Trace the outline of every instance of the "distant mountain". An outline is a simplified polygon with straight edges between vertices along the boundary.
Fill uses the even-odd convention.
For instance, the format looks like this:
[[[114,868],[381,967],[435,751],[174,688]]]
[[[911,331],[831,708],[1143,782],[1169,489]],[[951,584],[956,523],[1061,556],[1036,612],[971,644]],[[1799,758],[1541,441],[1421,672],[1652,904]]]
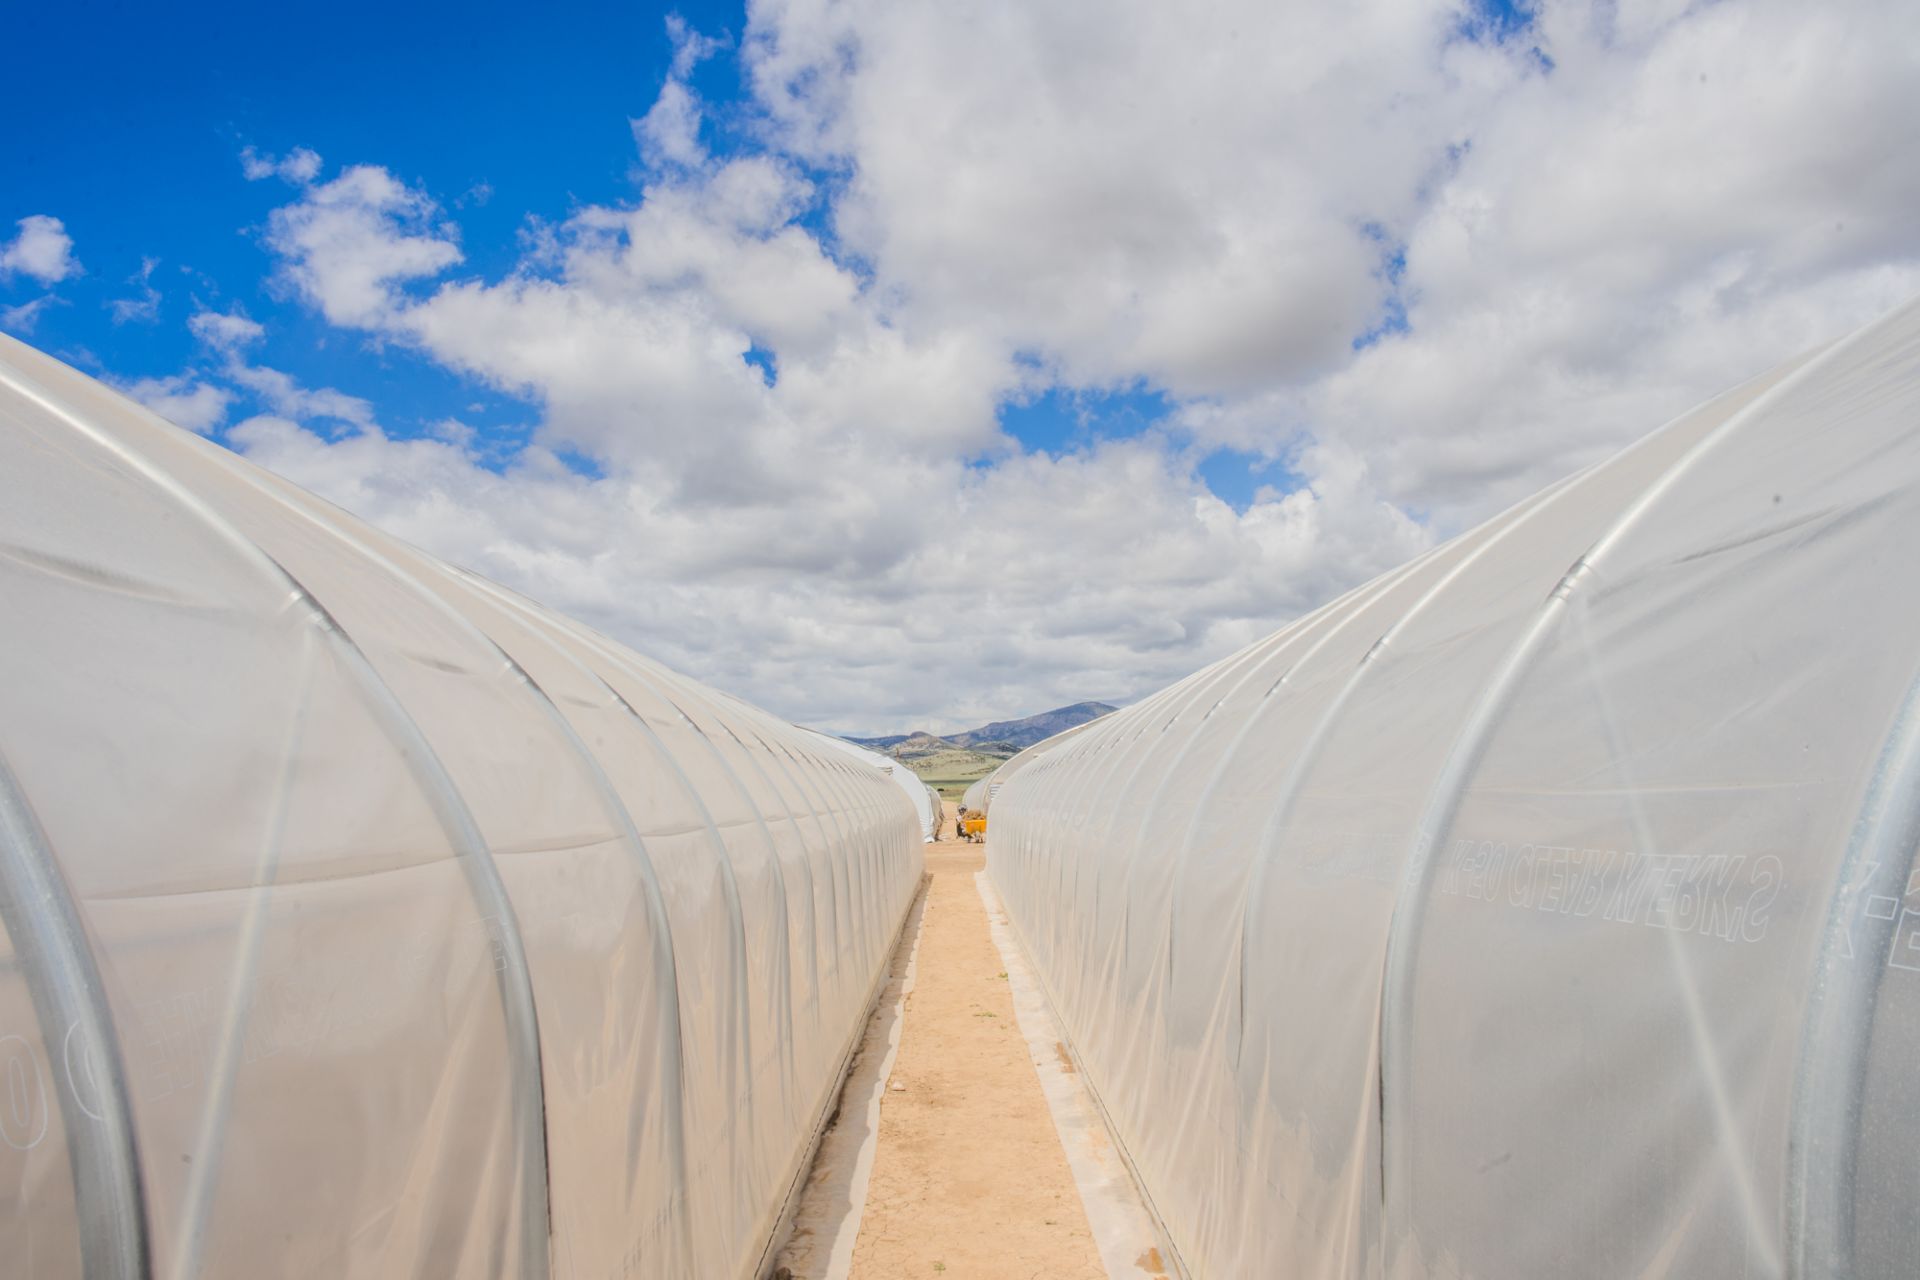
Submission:
[[[988,751],[992,743],[1010,745],[1017,751],[1116,710],[1114,706],[1102,702],[1091,701],[1074,704],[1020,719],[993,723],[962,733],[945,735],[949,741],[973,750]]]
[[[1002,762],[1024,748],[1117,709],[1102,702],[1084,702],[1017,720],[997,722],[963,732],[941,736],[922,731],[868,738],[848,738],[852,742],[884,754],[905,765],[946,798],[957,799],[969,783],[994,771]]]
[[[920,729],[904,734],[850,740],[908,763],[947,751],[965,751],[998,758],[1008,757],[1027,747],[1117,709],[1107,703],[1090,701],[1075,704],[1016,720],[996,722],[958,733],[935,735]]]
[[[910,761],[919,757],[955,750],[958,744],[946,739],[921,731],[917,731],[899,739],[884,751],[897,760]]]

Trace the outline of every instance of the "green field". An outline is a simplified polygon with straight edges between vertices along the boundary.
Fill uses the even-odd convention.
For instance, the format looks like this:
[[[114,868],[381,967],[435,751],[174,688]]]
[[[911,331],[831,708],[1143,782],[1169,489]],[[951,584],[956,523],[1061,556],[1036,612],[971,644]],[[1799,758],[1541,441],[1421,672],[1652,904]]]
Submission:
[[[933,787],[943,799],[957,800],[972,783],[992,772],[1004,761],[1000,758],[960,749],[946,749],[903,761],[928,785]]]
[[[944,800],[959,802],[968,788],[976,779],[952,780],[927,778],[923,780]]]

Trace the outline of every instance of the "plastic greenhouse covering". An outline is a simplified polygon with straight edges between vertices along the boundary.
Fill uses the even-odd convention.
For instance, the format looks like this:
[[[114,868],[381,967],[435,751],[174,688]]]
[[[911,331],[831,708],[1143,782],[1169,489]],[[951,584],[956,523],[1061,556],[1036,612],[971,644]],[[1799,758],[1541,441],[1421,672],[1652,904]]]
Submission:
[[[1920,579],[1920,310],[1912,306],[1698,407],[1621,453],[1072,738],[1038,747],[1001,776],[987,843],[992,874],[1082,1066],[1187,1272],[1208,1277],[1906,1277],[1920,1273]]]
[[[990,812],[993,799],[1007,780],[1039,756],[1039,750],[1029,750],[1018,753],[987,775],[973,782],[965,791],[960,802],[961,807],[984,813]],[[1090,722],[1068,728],[1039,745],[1043,750],[1052,751],[1068,744],[1072,737],[1084,731]]]
[[[853,757],[889,778],[913,804],[920,823],[924,843],[931,843],[936,839],[941,816],[940,802],[937,794],[920,781],[919,777],[903,763],[847,740],[815,731],[825,744]]]
[[[769,715],[682,678],[564,618],[405,546],[12,340],[0,339],[0,1180],[0,1270],[10,1277],[735,1277],[756,1274],[823,1119],[921,873],[919,820],[896,784]]]
[[[999,787],[1019,766],[1017,762],[1024,763],[1025,752],[997,768],[993,773],[971,784],[964,793],[961,802],[962,807],[983,812],[989,811],[992,798],[998,794]]]

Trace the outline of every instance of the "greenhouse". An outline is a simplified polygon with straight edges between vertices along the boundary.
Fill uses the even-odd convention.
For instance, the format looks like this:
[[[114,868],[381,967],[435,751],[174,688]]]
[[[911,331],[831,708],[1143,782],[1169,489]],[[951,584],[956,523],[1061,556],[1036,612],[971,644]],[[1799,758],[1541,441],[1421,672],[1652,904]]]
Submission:
[[[747,1277],[761,1273],[921,876],[922,821],[900,784],[792,725],[691,681],[493,584],[421,554],[10,339],[0,339],[0,919],[6,964],[0,971],[0,1251],[10,1275],[130,1277],[396,1276]]]
[[[1188,1274],[1213,1277],[1908,1276],[1919,1274],[1920,878],[1913,863],[1920,822],[1920,309],[1912,306],[1694,409],[1638,443],[1156,695],[1027,753],[998,776],[988,846],[991,873],[1089,1082]]]
[[[818,742],[851,756],[890,779],[914,807],[920,823],[924,843],[934,842],[941,818],[941,805],[938,795],[904,764],[846,739],[815,732]]]

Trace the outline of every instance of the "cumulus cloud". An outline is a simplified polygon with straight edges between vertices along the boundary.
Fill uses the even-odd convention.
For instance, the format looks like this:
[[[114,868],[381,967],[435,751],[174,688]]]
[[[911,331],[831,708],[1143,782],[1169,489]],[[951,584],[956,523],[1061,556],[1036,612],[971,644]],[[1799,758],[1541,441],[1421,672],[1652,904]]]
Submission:
[[[706,163],[708,155],[700,140],[702,112],[699,100],[687,82],[695,66],[725,47],[724,39],[706,36],[690,28],[679,15],[670,15],[665,22],[674,50],[668,79],[645,116],[629,122],[643,158],[651,165],[693,167]]]
[[[224,421],[233,398],[227,389],[186,374],[164,377],[152,377],[116,384],[122,392],[178,426],[203,434],[211,432]]]
[[[195,337],[213,349],[224,354],[231,354],[259,341],[264,335],[264,328],[241,311],[222,313],[202,309],[189,319],[189,328]]]
[[[1455,529],[1807,343],[1861,321],[1916,289],[1920,44],[1911,6],[1873,0],[1813,8],[1770,0],[1714,5],[1544,3],[1528,20],[1500,23],[1454,3],[1311,5],[987,5],[984,9],[864,0],[765,0],[747,37],[751,74],[787,148],[850,170],[835,226],[913,314],[1007,335],[1076,385],[1144,378],[1180,399],[1182,424],[1221,444],[1277,456],[1308,438],[1364,455],[1390,497]]]
[[[1603,454],[1710,393],[1879,314],[1920,292],[1920,243],[1910,211],[1920,205],[1920,170],[1909,161],[1920,141],[1920,51],[1911,9],[1869,4],[1810,9],[1782,4],[1730,4],[1703,8],[1631,6],[1612,14],[1547,6],[1538,35],[1555,62],[1552,75],[1525,79],[1485,119],[1406,229],[1403,280],[1407,325],[1322,379],[1281,397],[1286,411],[1372,458],[1389,495],[1462,522]]]
[[[259,330],[243,317],[195,317],[196,330],[268,412],[229,429],[235,447],[367,517],[788,715],[850,729],[950,726],[1085,697],[1129,697],[1186,672],[1801,348],[1875,315],[1919,289],[1920,40],[1902,3],[1546,4],[1525,21],[1493,23],[1454,2],[1169,7],[1153,3],[949,6],[898,0],[760,0],[737,55],[752,87],[750,144],[720,146],[690,74],[715,45],[680,26],[667,85],[634,132],[645,164],[639,197],[538,228],[520,265],[497,278],[451,276],[462,250],[433,195],[370,163],[304,186],[266,224],[279,278],[330,323],[414,353],[525,403],[539,422],[530,445],[503,461],[452,420],[413,440],[383,433],[366,401],[308,389],[241,356]],[[1001,431],[1000,410],[1047,390],[1157,392],[1171,411],[1125,438],[1032,452]],[[1220,447],[1283,463],[1290,482],[1230,506],[1193,475],[1194,462]]]
[[[664,502],[643,477],[582,477],[538,445],[500,472],[481,465],[458,436],[400,441],[369,431],[332,443],[285,417],[254,418],[231,429],[232,442],[250,457],[407,538],[579,616],[669,662],[800,718],[860,729],[932,718],[954,728],[1012,707],[1138,692],[1185,670],[1196,651],[1223,651],[1257,637],[1270,619],[1298,612],[1345,584],[1355,561],[1384,567],[1425,546],[1425,534],[1402,514],[1373,502],[1359,516],[1336,508],[1343,495],[1304,490],[1237,512],[1173,469],[1153,442],[1118,442],[1065,458],[1029,454],[992,473],[947,464],[870,476],[870,509],[753,511],[734,529],[702,509]],[[1352,543],[1338,559],[1322,554],[1332,536]],[[796,490],[815,482],[811,467],[795,476]]]
[[[657,165],[662,163],[695,166],[705,162],[706,153],[699,140],[701,113],[693,94],[683,82],[676,79],[668,82],[646,115],[631,122],[635,139],[645,157]]]
[[[459,423],[424,440],[396,440],[372,429],[330,443],[291,399],[230,431],[236,448],[353,510],[792,716],[858,727],[915,718],[960,721],[1059,698],[1129,695],[1178,673],[1197,649],[1228,649],[1350,580],[1423,547],[1428,535],[1400,511],[1355,496],[1360,485],[1271,496],[1236,512],[1190,475],[1181,443],[1157,434],[1064,456],[1022,454],[998,429],[995,405],[1031,376],[1006,341],[968,328],[911,323],[797,223],[814,191],[790,164],[751,155],[652,182],[633,208],[586,208],[553,233],[542,273],[362,291],[356,326],[537,404],[543,421],[534,445],[504,468],[488,465]],[[365,241],[409,239],[428,197],[374,181],[320,198]],[[363,266],[282,237],[283,269],[319,310],[370,275]],[[275,225],[307,226],[312,196],[275,215]],[[597,474],[582,474],[562,460],[569,451],[593,458]],[[947,604],[966,583],[974,603],[964,615]],[[259,390],[259,370],[229,374]],[[928,671],[952,671],[937,692]],[[771,373],[749,355],[770,353]]]
[[[337,324],[365,327],[376,324],[394,304],[394,286],[416,278],[435,275],[462,259],[448,224],[436,222],[437,205],[375,165],[353,165],[330,182],[309,188],[298,202],[275,211],[268,223],[267,242],[285,260],[287,279],[331,321]]]
[[[1403,219],[1435,165],[1487,101],[1533,73],[1525,60],[1449,48],[1444,37],[1457,15],[1447,3],[1272,5],[1255,0],[1196,8],[1137,3],[961,7],[862,0],[825,4],[773,1],[758,7],[749,43],[752,72],[789,147],[852,171],[835,212],[840,235],[919,316],[1001,332],[1016,346],[1045,352],[1069,384],[1105,384],[1143,377],[1182,396],[1230,395],[1319,372],[1340,360],[1383,302],[1379,227]]]
[[[60,219],[47,215],[31,215],[17,220],[18,232],[10,241],[0,242],[0,279],[16,275],[23,275],[49,286],[80,274],[82,269],[73,252],[73,242]]]

